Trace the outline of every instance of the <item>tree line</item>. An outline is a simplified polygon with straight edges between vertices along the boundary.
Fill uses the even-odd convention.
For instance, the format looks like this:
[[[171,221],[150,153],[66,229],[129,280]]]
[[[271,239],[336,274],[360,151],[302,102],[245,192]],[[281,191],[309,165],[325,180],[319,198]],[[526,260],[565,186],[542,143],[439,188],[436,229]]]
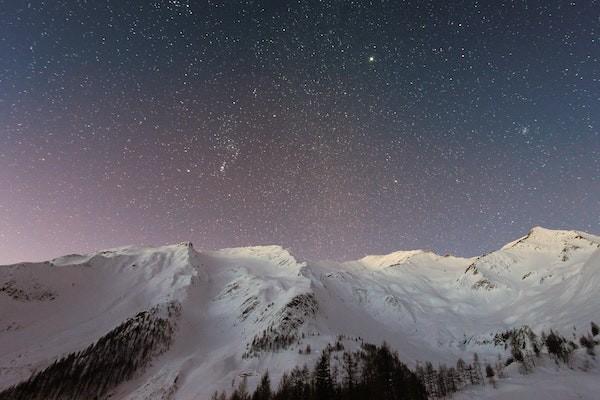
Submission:
[[[332,353],[341,347],[329,346],[323,350],[314,368],[310,370],[305,366],[301,368],[297,367],[288,373],[284,373],[277,388],[272,390],[268,373],[263,375],[255,391],[251,394],[247,391],[245,381],[228,396],[223,392],[214,394],[212,400],[349,400],[368,399],[395,400],[399,399],[414,400],[427,399],[426,389],[418,376],[400,361],[397,352],[393,351],[385,344],[378,346],[363,343],[361,349],[355,352],[344,352],[340,363],[332,363]]]
[[[430,362],[418,363],[414,372],[401,362],[396,351],[391,350],[385,343],[380,347],[362,342],[360,351],[344,352],[340,363],[332,363],[332,353],[339,352],[345,348],[339,338],[334,346],[328,345],[322,352],[316,364],[312,370],[305,366],[301,368],[297,367],[282,376],[280,383],[276,388],[272,388],[268,372],[263,375],[255,391],[251,393],[247,390],[245,379],[229,396],[224,392],[213,393],[212,400],[341,400],[380,399],[385,400],[408,399],[446,398],[470,385],[491,385],[496,388],[497,380],[505,377],[505,368],[515,362],[519,364],[519,373],[526,374],[531,372],[544,350],[558,363],[569,363],[572,352],[582,346],[590,356],[595,355],[595,348],[599,343],[600,327],[592,321],[590,331],[579,338],[579,345],[573,340],[568,339],[553,330],[548,333],[542,332],[539,336],[527,326],[512,329],[498,333],[494,338],[494,345],[503,347],[510,355],[504,360],[500,354],[494,362],[482,363],[475,352],[470,364],[460,358],[453,367],[441,364],[436,367]],[[302,354],[312,353],[308,344],[305,349],[298,350]]]
[[[546,349],[547,353],[558,363],[570,364],[572,353],[576,350],[582,347],[586,349],[586,353],[591,356],[595,356],[595,348],[599,343],[598,336],[600,332],[600,327],[594,322],[590,322],[590,331],[582,334],[577,341],[575,333],[570,339],[551,329],[548,333],[542,331],[538,337],[527,325],[520,328],[506,331],[499,335],[496,335],[496,345],[503,343],[505,350],[510,350],[510,356],[506,361],[506,366],[514,362],[519,363],[519,369],[521,373],[526,374],[533,370],[543,350]]]
[[[153,357],[167,350],[172,340],[175,328],[174,319],[180,314],[180,305],[176,303],[169,303],[164,311],[161,306],[157,306],[148,311],[140,312],[134,317],[127,320],[82,351],[71,353],[55,361],[49,366],[34,374],[27,380],[0,392],[0,400],[72,400],[81,399],[92,400],[104,398],[108,391],[123,382],[132,378],[134,374],[145,367]]]

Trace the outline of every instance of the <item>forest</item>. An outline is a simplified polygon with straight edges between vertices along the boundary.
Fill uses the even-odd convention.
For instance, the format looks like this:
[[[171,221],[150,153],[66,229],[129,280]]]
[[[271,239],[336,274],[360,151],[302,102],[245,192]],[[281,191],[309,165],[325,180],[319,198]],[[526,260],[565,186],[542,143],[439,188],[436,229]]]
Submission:
[[[71,353],[55,361],[50,365],[34,374],[27,380],[0,392],[0,400],[89,400],[102,399],[113,388],[119,384],[132,378],[134,374],[145,368],[152,358],[166,351],[170,346],[175,330],[175,320],[180,312],[180,304],[170,303],[165,306],[157,306],[148,311],[144,311],[127,320],[82,351]]]
[[[436,367],[430,362],[418,363],[413,372],[399,359],[398,354],[385,343],[379,346],[362,342],[360,350],[352,352],[345,351],[341,340],[324,348],[312,371],[307,366],[297,367],[284,374],[277,388],[272,388],[268,371],[264,374],[254,392],[249,393],[245,378],[229,396],[224,392],[213,393],[212,400],[343,400],[376,399],[386,400],[439,399],[451,397],[455,393],[470,385],[491,385],[495,388],[499,380],[505,377],[505,367],[517,362],[519,374],[531,373],[544,352],[558,364],[570,365],[573,351],[583,347],[588,356],[595,357],[595,348],[599,343],[600,327],[591,321],[590,331],[580,336],[578,341],[566,338],[553,330],[537,335],[528,325],[500,332],[494,336],[493,344],[501,348],[510,355],[504,360],[500,354],[495,362],[482,364],[478,355],[474,353],[470,364],[459,358],[454,367],[441,364]],[[300,353],[310,353],[312,349],[308,346]],[[341,358],[336,353],[342,353]]]

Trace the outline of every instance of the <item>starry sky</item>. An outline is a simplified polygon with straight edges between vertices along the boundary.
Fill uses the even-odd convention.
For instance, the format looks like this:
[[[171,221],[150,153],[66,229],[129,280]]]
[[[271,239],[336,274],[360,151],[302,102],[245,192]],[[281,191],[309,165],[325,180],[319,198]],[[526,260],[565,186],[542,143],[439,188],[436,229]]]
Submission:
[[[300,259],[351,259],[370,254],[417,248],[470,256],[492,250],[524,234],[534,225],[600,233],[600,1],[326,1],[230,1],[147,0],[41,1],[5,0],[0,8],[0,263],[35,260],[129,244],[157,245],[190,240],[200,249],[275,243],[290,249]]]

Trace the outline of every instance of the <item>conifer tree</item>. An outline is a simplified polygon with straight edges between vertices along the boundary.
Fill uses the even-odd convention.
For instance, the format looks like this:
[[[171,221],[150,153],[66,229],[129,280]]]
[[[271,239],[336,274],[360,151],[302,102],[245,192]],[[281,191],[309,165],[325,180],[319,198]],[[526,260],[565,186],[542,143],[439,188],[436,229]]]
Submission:
[[[497,358],[496,365],[496,369],[495,367],[497,377],[500,379],[504,378],[505,377],[504,372],[504,364],[502,360],[502,357],[499,353]]]
[[[252,400],[271,400],[271,393],[270,380],[269,375],[267,370],[261,378],[260,382],[252,396]]]
[[[479,357],[477,353],[474,353],[473,358],[473,368],[474,380],[474,384],[484,384],[485,382],[483,378],[483,375],[481,365],[479,361]]]
[[[496,387],[495,376],[495,372],[493,368],[490,364],[487,364],[485,368],[486,374],[486,378],[487,378],[489,382],[494,388]]]
[[[561,360],[566,363],[569,359],[570,350],[567,346],[567,342],[566,339],[551,330],[546,339],[545,343],[549,353],[555,356],[557,362]]]
[[[457,391],[458,390],[457,381],[457,373],[455,368],[451,366],[448,370],[447,377],[447,383],[448,391],[449,393],[453,393]]]
[[[425,362],[425,376],[424,383],[428,393],[436,398],[438,396],[437,377],[437,373],[433,366],[431,362]]]
[[[437,374],[437,392],[440,397],[446,397],[449,393],[446,378],[447,380],[447,367],[443,364],[439,366]]]
[[[353,390],[356,383],[357,365],[355,360],[352,354],[348,352],[344,352],[343,357],[343,365],[344,377],[343,384],[347,387],[349,391]]]
[[[456,364],[457,389],[458,387],[459,391],[465,384],[468,381],[466,373],[466,365],[465,361],[461,358],[459,358]]]
[[[326,351],[322,351],[321,355],[316,365],[314,374],[315,388],[315,400],[328,400],[332,398],[333,392],[333,384],[330,369],[330,354]]]
[[[591,328],[592,336],[595,337],[600,333],[600,328],[596,323],[592,321],[591,324]]]
[[[579,341],[582,346],[586,348],[586,350],[587,354],[593,356],[595,355],[595,351],[594,346],[595,348],[595,342],[593,338],[589,335],[584,335],[582,336],[581,336]]]

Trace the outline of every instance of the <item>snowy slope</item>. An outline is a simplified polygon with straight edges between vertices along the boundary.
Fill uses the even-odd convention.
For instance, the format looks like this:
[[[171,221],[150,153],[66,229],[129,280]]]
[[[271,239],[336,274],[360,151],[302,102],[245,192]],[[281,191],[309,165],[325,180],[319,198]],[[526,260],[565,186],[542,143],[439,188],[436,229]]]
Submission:
[[[490,400],[554,400],[597,399],[600,386],[600,375],[597,370],[597,364],[595,370],[583,370],[579,368],[569,368],[564,365],[560,366],[551,360],[538,360],[538,366],[531,374],[523,375],[517,371],[518,367],[514,364],[507,368],[506,377],[496,382],[496,388],[488,381],[486,385],[482,386],[477,385],[468,387],[454,395],[452,399],[459,400],[481,399]]]
[[[112,399],[172,398],[179,399],[206,398],[216,389],[227,389],[247,375],[250,386],[268,368],[274,381],[293,366],[312,363],[326,344],[334,342],[339,334],[347,336],[347,347],[358,346],[357,337],[376,344],[386,340],[409,365],[419,359],[454,363],[458,357],[468,358],[476,350],[485,360],[505,351],[489,342],[498,331],[527,324],[537,331],[552,328],[568,334],[585,331],[592,320],[600,322],[600,237],[574,231],[555,231],[535,227],[524,237],[486,255],[470,259],[438,255],[424,251],[404,251],[347,262],[299,262],[286,250],[276,245],[197,252],[190,243],[153,248],[124,247],[89,255],[73,255],[38,264],[22,264],[0,267],[0,389],[16,383],[65,354],[81,350],[136,313],[170,302],[182,304],[175,338],[170,348],[134,379],[116,388]],[[309,344],[313,350],[310,354],[299,354]]]

